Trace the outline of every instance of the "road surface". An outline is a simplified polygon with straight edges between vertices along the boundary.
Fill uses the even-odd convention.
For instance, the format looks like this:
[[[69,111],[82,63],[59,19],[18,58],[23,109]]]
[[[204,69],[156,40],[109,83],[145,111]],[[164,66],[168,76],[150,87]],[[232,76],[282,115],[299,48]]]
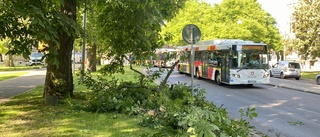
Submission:
[[[29,73],[23,76],[3,81],[0,82],[0,103],[8,100],[12,97],[35,88],[36,87],[44,84],[45,80],[46,68],[42,68],[40,69],[36,69],[28,70]]]
[[[206,97],[208,100],[213,102],[218,106],[223,105],[229,113],[229,116],[233,118],[240,118],[239,108],[245,109],[249,107],[255,107],[259,116],[249,121],[252,125],[256,127],[256,130],[261,132],[271,137],[318,137],[320,134],[320,107],[317,106],[320,104],[320,95],[281,87],[268,85],[254,85],[253,87],[239,86],[229,86],[231,85],[219,86],[212,81],[200,79],[201,80],[195,79],[194,84],[201,88],[205,88],[207,92]],[[190,84],[190,76],[174,72],[169,79],[169,83],[178,83],[178,81]],[[282,82],[291,83],[300,82],[294,79],[287,79]],[[270,78],[273,80],[280,80],[278,79]],[[165,78],[164,74],[161,78]]]

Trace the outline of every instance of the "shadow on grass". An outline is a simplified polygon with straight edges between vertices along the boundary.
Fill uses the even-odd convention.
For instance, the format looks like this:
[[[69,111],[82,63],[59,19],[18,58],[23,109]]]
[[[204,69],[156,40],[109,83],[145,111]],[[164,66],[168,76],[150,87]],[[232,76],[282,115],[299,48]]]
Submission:
[[[42,97],[43,85],[34,90],[20,95],[13,98],[9,101],[0,104],[0,128],[1,136],[91,136],[109,136],[113,137],[126,136],[134,137],[147,136],[155,133],[157,130],[139,126],[138,123],[139,119],[135,116],[131,116],[123,114],[111,113],[106,113],[102,114],[96,113],[92,113],[84,111],[73,106],[84,106],[84,100],[74,99],[66,99],[64,100],[60,99],[58,106],[48,106],[44,105],[44,100]]]

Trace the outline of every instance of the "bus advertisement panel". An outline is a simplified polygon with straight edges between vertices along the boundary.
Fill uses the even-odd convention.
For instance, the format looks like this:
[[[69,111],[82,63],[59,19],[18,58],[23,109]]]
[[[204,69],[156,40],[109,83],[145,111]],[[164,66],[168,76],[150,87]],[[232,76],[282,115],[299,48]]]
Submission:
[[[251,41],[235,40],[211,40],[209,41],[203,41],[198,43],[194,46],[195,50],[194,63],[194,76],[198,78],[203,78],[213,80],[220,84],[238,85],[242,85],[242,84],[251,86],[254,84],[266,84],[270,82],[268,59],[268,52],[267,45],[262,43],[255,43]],[[180,73],[185,73],[190,74],[190,52],[191,50],[189,46],[185,46],[181,48],[181,51],[184,51],[180,57],[180,61],[177,68]]]

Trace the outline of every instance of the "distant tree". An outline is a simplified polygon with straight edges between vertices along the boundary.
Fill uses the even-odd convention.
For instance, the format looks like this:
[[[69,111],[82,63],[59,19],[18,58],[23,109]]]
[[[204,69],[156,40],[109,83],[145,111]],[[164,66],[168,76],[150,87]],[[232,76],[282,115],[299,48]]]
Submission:
[[[5,47],[5,40],[0,40],[0,62],[1,62],[5,61],[3,59],[3,54],[7,53],[8,49],[9,48]]]
[[[99,53],[97,56],[97,48],[101,49],[103,45],[102,45],[100,41],[103,41],[104,38],[103,37],[99,37],[98,34],[100,30],[101,29],[97,27],[97,8],[94,4],[93,5],[94,1],[89,1],[88,6],[86,11],[87,13],[86,33],[86,44],[87,58],[87,69],[93,72],[97,71],[97,68],[96,68],[98,60],[97,59],[98,55],[100,55]]]
[[[170,45],[178,46],[185,45],[185,43],[182,38],[182,30],[185,25],[190,24],[194,24],[198,26],[200,28],[202,35],[201,39],[207,39],[212,38],[212,32],[208,32],[217,26],[212,22],[211,18],[217,16],[211,15],[215,13],[214,12],[212,8],[208,3],[202,2],[200,3],[196,0],[188,0],[185,5],[185,7],[180,10],[179,11],[177,15],[171,20],[166,22],[166,23],[162,28],[161,34],[162,34],[164,40]]]
[[[108,2],[100,1],[96,4],[98,12],[97,13],[97,20],[99,31],[99,37],[103,38],[103,43],[105,46],[102,51],[110,61],[110,64],[102,69],[111,72],[123,72],[123,66],[126,59],[130,59],[127,57],[130,55],[137,59],[147,59],[154,50],[162,46],[161,37],[159,34],[161,27],[164,23],[164,20],[169,20],[174,17],[176,12],[185,4],[185,0],[145,0],[135,1],[125,0],[121,0],[113,5]]]
[[[276,50],[282,50],[282,45],[279,30],[275,27],[276,23],[275,19],[268,13],[262,9],[261,5],[255,0],[225,0],[220,3],[222,4],[216,4],[212,6],[206,3],[200,2],[200,3],[196,0],[190,0],[186,2],[186,6],[180,11],[176,17],[167,23],[162,32],[167,42],[172,45],[185,45],[181,37],[181,32],[183,27],[187,24],[193,24],[197,25],[200,29],[202,33],[202,40],[219,39],[238,39],[251,40],[255,42],[263,42],[268,44],[269,48],[273,48]]]
[[[296,48],[300,56],[301,54],[303,59],[310,59],[308,58],[315,59],[316,57],[320,57],[320,4],[320,0],[300,0],[297,4],[293,13],[292,20],[292,29],[295,34],[298,41]]]
[[[11,47],[12,49],[12,45],[10,45],[8,39],[3,39],[5,40],[0,41],[0,62],[4,62],[4,65],[8,67],[14,67],[13,57],[12,54],[9,53],[8,55],[7,52],[8,52]],[[5,59],[4,61],[2,54],[6,55],[7,57],[6,61]]]

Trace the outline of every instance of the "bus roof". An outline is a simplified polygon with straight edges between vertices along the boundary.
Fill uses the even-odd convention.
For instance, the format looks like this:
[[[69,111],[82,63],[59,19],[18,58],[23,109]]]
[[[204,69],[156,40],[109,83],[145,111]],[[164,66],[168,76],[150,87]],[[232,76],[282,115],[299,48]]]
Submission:
[[[210,40],[198,42],[194,47],[196,51],[207,50],[226,50],[231,49],[232,45],[267,45],[263,43],[255,43],[252,41],[246,41],[239,39],[218,39],[216,40]],[[180,46],[179,49],[183,50],[190,51],[191,47],[192,46]]]

